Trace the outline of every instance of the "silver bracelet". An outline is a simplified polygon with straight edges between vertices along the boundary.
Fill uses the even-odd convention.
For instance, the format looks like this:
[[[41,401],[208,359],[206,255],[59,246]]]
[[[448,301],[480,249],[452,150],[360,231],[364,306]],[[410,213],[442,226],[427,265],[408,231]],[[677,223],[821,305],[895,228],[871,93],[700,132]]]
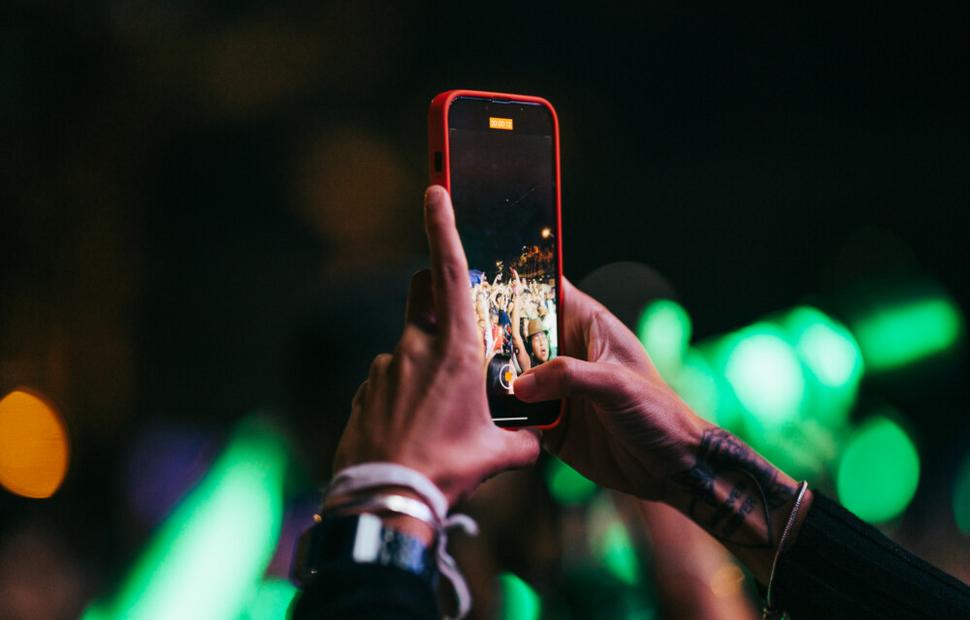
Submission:
[[[356,511],[373,513],[388,512],[410,516],[429,525],[433,530],[438,531],[440,527],[430,507],[422,501],[407,496],[392,494],[376,494],[334,505],[326,509],[326,512],[354,510]],[[322,508],[320,513],[314,517],[316,521],[322,520],[324,511]]]
[[[772,589],[777,566],[780,558],[785,549],[791,531],[798,516],[800,507],[808,487],[808,482],[803,480],[799,487],[794,505],[780,539],[772,564],[767,587],[765,599],[765,603],[762,614],[762,620],[779,620],[784,617],[784,612],[774,609],[772,603]]]

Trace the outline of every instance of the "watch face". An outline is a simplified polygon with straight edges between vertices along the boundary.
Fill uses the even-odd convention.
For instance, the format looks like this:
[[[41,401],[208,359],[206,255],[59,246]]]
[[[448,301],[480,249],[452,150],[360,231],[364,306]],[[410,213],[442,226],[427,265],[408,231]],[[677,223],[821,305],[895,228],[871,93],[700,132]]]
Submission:
[[[303,534],[298,542],[290,577],[300,588],[305,588],[321,573],[329,570],[338,572],[349,564],[375,564],[397,567],[415,574],[431,585],[435,582],[437,571],[431,547],[427,546],[419,539],[393,529],[384,527],[381,519],[375,515],[365,513],[357,515],[326,516]]]
[[[380,518],[371,514],[363,513],[358,516],[352,551],[353,560],[358,563],[375,563],[382,552],[382,544],[384,540],[382,533],[382,522]]]

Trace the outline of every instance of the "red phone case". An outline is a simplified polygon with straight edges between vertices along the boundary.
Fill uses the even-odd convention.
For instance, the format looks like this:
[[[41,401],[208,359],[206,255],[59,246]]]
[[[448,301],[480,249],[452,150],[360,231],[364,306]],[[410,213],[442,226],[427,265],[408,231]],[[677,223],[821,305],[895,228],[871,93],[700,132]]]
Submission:
[[[553,120],[556,192],[557,275],[556,300],[559,317],[557,321],[558,342],[563,343],[562,298],[562,243],[560,145],[558,116],[552,105],[544,98],[533,96],[459,89],[439,93],[433,98],[430,105],[428,122],[429,132],[429,146],[428,155],[430,183],[442,186],[451,193],[448,115],[451,104],[457,97],[465,96],[537,103],[545,107],[550,113]],[[553,423],[534,427],[542,429],[549,429],[558,425],[562,418],[564,403],[559,416]]]

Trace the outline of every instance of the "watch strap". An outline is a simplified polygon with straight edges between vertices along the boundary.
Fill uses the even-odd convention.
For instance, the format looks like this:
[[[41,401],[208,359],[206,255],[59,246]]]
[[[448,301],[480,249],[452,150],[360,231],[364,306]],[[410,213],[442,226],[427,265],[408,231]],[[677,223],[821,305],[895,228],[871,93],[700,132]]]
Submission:
[[[436,581],[437,571],[433,550],[417,538],[385,526],[378,516],[366,512],[361,514],[328,516],[305,532],[299,541],[291,572],[291,579],[302,588],[306,588],[326,567],[345,562],[364,564],[374,564],[397,567],[417,575],[433,587]]]

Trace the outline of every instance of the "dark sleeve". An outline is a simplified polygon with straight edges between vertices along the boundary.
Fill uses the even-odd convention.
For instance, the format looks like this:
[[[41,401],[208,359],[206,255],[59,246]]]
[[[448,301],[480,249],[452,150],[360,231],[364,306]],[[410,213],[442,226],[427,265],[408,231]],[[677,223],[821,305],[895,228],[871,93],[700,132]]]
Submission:
[[[435,596],[432,588],[427,582],[411,572],[396,567],[371,564],[359,564],[348,561],[333,564],[320,572],[311,585],[297,596],[290,608],[292,620],[319,620],[339,618],[350,618],[366,620],[435,620],[439,618]]]
[[[970,618],[970,587],[910,553],[835,502],[816,491],[813,502],[794,544],[779,560],[773,587],[776,606],[787,611],[793,620],[852,618],[935,619]]]

